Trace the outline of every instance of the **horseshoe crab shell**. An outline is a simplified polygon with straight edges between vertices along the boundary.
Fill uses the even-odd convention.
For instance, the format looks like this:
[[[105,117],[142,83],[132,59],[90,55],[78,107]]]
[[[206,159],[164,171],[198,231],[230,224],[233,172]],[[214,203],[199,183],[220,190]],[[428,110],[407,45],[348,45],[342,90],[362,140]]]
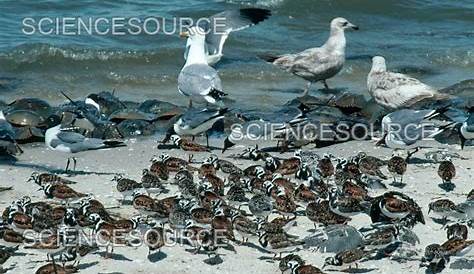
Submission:
[[[166,120],[170,119],[175,116],[183,113],[183,109],[182,108],[171,103],[157,100],[145,100],[138,108],[138,110],[148,113],[152,113],[156,114],[159,119],[163,119]]]
[[[8,112],[11,112],[21,110],[30,111],[35,113],[44,119],[52,114],[53,109],[48,102],[45,101],[41,99],[35,98],[22,98],[24,99],[19,99],[13,102],[8,105]]]
[[[14,126],[19,126],[24,127],[22,126],[36,127],[45,121],[45,120],[42,116],[35,112],[28,110],[15,110],[8,113],[7,113],[6,117],[5,117],[8,122]]]
[[[154,131],[153,125],[146,121],[142,120],[126,120],[118,124],[118,129],[121,135],[125,137],[129,137],[146,136],[151,135],[155,132]]]
[[[142,120],[146,121],[151,122],[158,119],[158,115],[157,115],[153,113],[146,113],[142,111],[135,109],[123,109],[117,111],[113,113],[109,116],[109,120],[115,122],[120,122],[126,120]]]

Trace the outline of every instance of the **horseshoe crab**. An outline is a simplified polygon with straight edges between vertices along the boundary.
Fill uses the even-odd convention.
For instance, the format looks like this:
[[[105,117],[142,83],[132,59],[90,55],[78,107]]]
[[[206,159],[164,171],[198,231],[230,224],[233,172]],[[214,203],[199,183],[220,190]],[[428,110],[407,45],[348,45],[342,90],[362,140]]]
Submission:
[[[158,115],[157,115],[153,113],[146,113],[142,111],[135,109],[123,109],[117,111],[113,113],[109,116],[109,120],[113,122],[120,123],[121,121],[128,120],[143,120],[149,122],[153,122],[153,121],[158,119]]]
[[[112,92],[103,91],[99,93],[98,94],[94,93],[88,95],[86,100],[89,99],[93,100],[96,104],[98,104],[100,108],[100,112],[108,116],[117,111],[126,108],[126,105],[125,105],[115,96],[114,91]]]
[[[118,130],[122,136],[126,137],[130,137],[145,136],[151,135],[154,133],[154,129],[153,125],[148,122],[144,120],[125,120],[118,124]]]
[[[152,113],[157,115],[158,119],[168,120],[175,116],[183,113],[183,109],[171,103],[157,100],[145,100],[137,109],[146,113]]]
[[[26,110],[16,110],[8,113],[5,117],[8,122],[14,127],[16,134],[16,140],[20,142],[36,141],[38,138],[41,139],[45,136],[42,131],[39,127],[45,122],[45,119],[40,115],[35,112]]]
[[[330,104],[332,106],[339,108],[343,113],[348,115],[353,113],[360,112],[367,104],[367,102],[363,95],[359,94],[350,93],[346,92],[336,97]]]
[[[52,114],[53,110],[49,103],[41,99],[35,98],[22,98],[24,99],[20,99],[16,100],[8,105],[8,111],[6,112],[10,112],[20,110],[30,111],[35,113],[41,117],[48,117]]]

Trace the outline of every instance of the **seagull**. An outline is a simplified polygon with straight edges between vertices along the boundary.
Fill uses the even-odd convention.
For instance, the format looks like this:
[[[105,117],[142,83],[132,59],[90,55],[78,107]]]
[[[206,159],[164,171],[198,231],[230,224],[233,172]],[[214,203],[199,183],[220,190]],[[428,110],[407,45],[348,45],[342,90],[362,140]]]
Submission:
[[[178,91],[182,94],[190,98],[189,106],[192,107],[192,100],[204,103],[216,104],[226,95],[223,91],[221,80],[216,70],[208,65],[205,52],[205,41],[206,37],[205,32],[202,28],[196,26],[191,28],[186,32],[179,33],[183,37],[188,37],[189,50],[186,62],[178,77]]]
[[[170,137],[174,134],[181,136],[196,136],[206,131],[206,138],[208,144],[208,138],[207,131],[218,121],[223,119],[225,114],[230,110],[228,108],[224,108],[216,110],[214,109],[206,108],[204,109],[189,109],[183,114],[179,118],[167,132],[165,137],[161,143],[165,143],[169,141]]]
[[[358,30],[360,28],[344,18],[339,17],[332,20],[330,26],[330,35],[327,41],[321,47],[308,49],[298,53],[276,56],[268,54],[260,56],[260,58],[276,66],[308,81],[307,85],[304,91],[303,96],[307,95],[312,83],[322,81],[326,89],[329,89],[326,80],[334,76],[341,71],[345,62],[345,55],[346,39],[344,33],[346,29]]]
[[[461,148],[463,149],[467,140],[471,140],[474,139],[474,108],[470,108],[469,111],[469,115],[467,119],[461,124],[459,124],[459,134],[461,142]]]
[[[242,8],[244,9],[223,11],[212,16],[206,20],[200,20],[198,24],[202,29],[206,31],[205,40],[205,56],[208,64],[212,66],[219,62],[223,55],[223,47],[226,40],[231,32],[242,30],[255,25],[267,19],[271,16],[271,11],[266,9],[256,8]],[[186,51],[184,56],[187,60],[192,40],[188,39],[186,47]]]
[[[372,57],[372,67],[367,78],[367,87],[370,94],[373,97],[377,104],[389,109],[395,109],[406,108],[426,98],[441,99],[449,98],[448,96],[440,93],[434,88],[427,85],[414,78],[408,76],[404,74],[387,71],[386,64],[384,57],[378,56]]]
[[[75,128],[62,128],[61,125],[57,125],[48,129],[45,134],[45,143],[47,147],[53,150],[72,154],[77,153],[82,151],[95,150],[115,147],[126,146],[123,142],[119,141],[109,140],[104,140],[96,138],[88,138],[81,134],[71,131]],[[68,172],[70,162],[71,158],[68,159],[65,171]],[[74,170],[76,165],[76,161],[75,157],[71,157],[74,162]]]
[[[380,145],[384,144],[393,149],[406,149],[414,147],[418,141],[428,138],[432,138],[449,128],[454,124],[454,122],[441,126],[436,126],[432,123],[428,122],[430,119],[435,117],[444,111],[444,109],[430,110],[420,110],[402,109],[397,111],[390,113],[383,117],[382,122],[382,127],[383,137],[378,141],[376,145]]]
[[[23,152],[22,150],[16,142],[15,140],[16,134],[14,129],[11,124],[7,121],[3,112],[4,111],[0,111],[0,154],[7,153],[5,154],[11,155],[15,155]]]

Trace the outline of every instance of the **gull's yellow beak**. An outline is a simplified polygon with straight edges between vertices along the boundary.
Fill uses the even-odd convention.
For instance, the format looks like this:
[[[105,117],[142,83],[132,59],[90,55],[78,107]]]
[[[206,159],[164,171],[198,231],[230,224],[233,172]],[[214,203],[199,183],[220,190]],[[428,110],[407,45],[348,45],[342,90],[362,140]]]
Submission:
[[[189,32],[185,31],[184,32],[180,32],[179,36],[182,38],[188,38],[189,36]]]

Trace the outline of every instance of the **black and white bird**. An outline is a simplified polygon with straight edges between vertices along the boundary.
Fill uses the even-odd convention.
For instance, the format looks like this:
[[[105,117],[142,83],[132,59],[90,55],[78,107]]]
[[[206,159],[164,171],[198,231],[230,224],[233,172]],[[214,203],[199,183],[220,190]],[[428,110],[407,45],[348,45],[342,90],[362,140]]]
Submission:
[[[7,121],[3,112],[4,111],[0,111],[0,155],[5,154],[11,155],[15,155],[23,152],[15,140],[16,134],[14,129],[11,124]]]
[[[463,149],[465,145],[466,141],[474,139],[474,107],[471,107],[468,112],[469,116],[468,117],[463,123],[459,124],[459,134],[461,142],[461,148]]]
[[[179,118],[167,132],[166,136],[162,142],[166,143],[174,133],[180,136],[196,136],[206,132],[206,140],[208,141],[207,131],[212,128],[214,124],[218,121],[223,119],[225,114],[228,112],[228,108],[216,109],[205,108],[203,109],[196,109],[192,108],[183,113]]]
[[[72,154],[84,151],[103,149],[117,147],[125,146],[124,142],[112,140],[104,140],[96,138],[88,138],[81,134],[71,131],[75,128],[62,128],[61,125],[58,125],[48,129],[45,134],[45,143],[47,147],[53,150]],[[69,158],[66,167],[66,172],[68,171],[71,158]],[[72,160],[74,161],[74,169],[76,164],[76,160],[73,156]]]
[[[198,26],[202,28],[206,32],[205,37],[205,58],[208,64],[212,66],[213,65],[220,61],[223,56],[223,50],[224,44],[230,33],[242,30],[255,25],[267,19],[271,16],[271,11],[266,9],[256,8],[242,8],[244,9],[233,10],[229,10],[218,13],[208,18],[210,20],[199,20]],[[188,59],[188,55],[190,54],[190,49],[192,42],[189,38],[186,46],[185,59]]]
[[[190,27],[187,32],[182,32],[180,36],[188,38],[188,52],[186,62],[178,77],[178,91],[182,94],[190,98],[189,106],[192,107],[192,101],[214,104],[220,103],[221,99],[226,95],[223,91],[222,83],[217,71],[215,69],[208,65],[205,42],[206,38],[206,34],[205,30],[198,26]]]

